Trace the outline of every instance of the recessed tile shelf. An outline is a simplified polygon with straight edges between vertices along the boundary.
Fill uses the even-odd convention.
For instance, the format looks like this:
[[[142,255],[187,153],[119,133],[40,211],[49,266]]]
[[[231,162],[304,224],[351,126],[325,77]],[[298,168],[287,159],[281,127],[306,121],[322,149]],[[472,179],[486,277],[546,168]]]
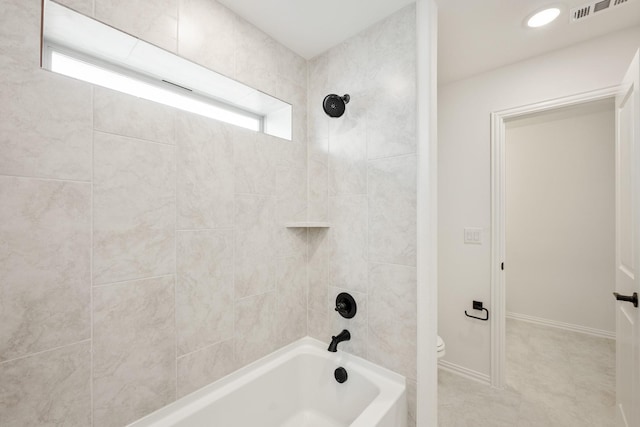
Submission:
[[[290,223],[286,223],[285,226],[287,228],[330,228],[330,224],[326,222],[292,222]]]

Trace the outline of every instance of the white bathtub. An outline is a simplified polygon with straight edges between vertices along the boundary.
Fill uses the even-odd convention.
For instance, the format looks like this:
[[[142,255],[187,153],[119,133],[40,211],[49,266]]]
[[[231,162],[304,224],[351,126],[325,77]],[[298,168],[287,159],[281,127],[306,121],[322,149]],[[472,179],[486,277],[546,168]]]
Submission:
[[[327,344],[308,337],[293,343],[260,360],[165,407],[133,423],[130,427],[316,427],[406,427],[407,404],[404,377],[357,357],[342,352],[332,353],[327,351]],[[340,385],[334,378],[334,370],[341,365],[348,371],[348,380]]]

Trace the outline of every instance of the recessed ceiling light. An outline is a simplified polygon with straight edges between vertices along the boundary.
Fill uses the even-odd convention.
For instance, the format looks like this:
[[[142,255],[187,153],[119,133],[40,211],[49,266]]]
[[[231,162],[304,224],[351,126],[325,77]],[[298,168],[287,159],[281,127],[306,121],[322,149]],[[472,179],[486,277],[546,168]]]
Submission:
[[[541,27],[550,23],[558,17],[560,13],[560,8],[549,8],[538,12],[531,16],[527,21],[527,26],[533,28]]]

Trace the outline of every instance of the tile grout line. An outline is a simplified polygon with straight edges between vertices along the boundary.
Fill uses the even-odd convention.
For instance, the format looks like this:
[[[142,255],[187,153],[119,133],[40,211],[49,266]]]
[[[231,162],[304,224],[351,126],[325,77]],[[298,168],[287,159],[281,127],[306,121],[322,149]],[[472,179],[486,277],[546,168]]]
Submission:
[[[233,370],[237,370],[236,337],[236,315],[237,311],[236,290],[236,243],[237,233],[236,214],[238,203],[236,189],[237,179],[236,172],[237,150],[234,144],[232,146],[233,172],[232,176],[233,198],[233,208],[231,240],[232,248],[232,301],[231,314],[232,320],[231,347],[231,353]],[[234,44],[234,70],[235,72],[235,62],[236,48]],[[257,134],[254,138],[254,147],[257,147]],[[233,27],[234,35],[235,38],[235,23],[232,23]]]
[[[275,296],[277,294],[275,286],[273,289],[270,289],[265,291],[250,295],[244,296],[238,299],[237,302],[239,302],[247,300],[251,298],[255,298],[261,296],[263,296],[270,293],[274,293]],[[277,258],[278,260],[281,258]],[[283,258],[281,259],[285,259],[287,258]]]
[[[175,54],[180,57],[182,57],[180,54],[180,21],[181,23],[180,16],[180,6],[181,2],[177,0],[176,5],[176,35],[175,39],[176,43],[175,50]]]
[[[417,156],[417,151],[413,151],[415,152],[401,154],[397,155],[380,157],[372,158],[371,159],[367,158],[367,163],[372,162],[382,161],[383,160],[396,159],[408,157]]]
[[[236,193],[234,189],[234,193],[235,195],[246,196],[272,196],[276,197],[278,195],[274,193],[257,192],[241,191],[237,192]],[[296,169],[294,168],[287,168],[290,169]],[[304,169],[302,168],[297,168],[300,169]]]
[[[178,140],[178,114],[174,112],[173,117],[174,127],[173,132],[175,152],[174,153],[175,165],[174,188],[174,317],[174,356],[175,360],[174,369],[175,378],[174,393],[174,401],[178,398],[178,326],[177,319],[178,303],[177,299],[178,289],[178,253],[177,249],[178,243],[178,234],[179,230],[178,223],[178,199],[177,195],[178,191],[179,162],[178,149],[179,151]],[[176,36],[176,50],[178,50],[179,43],[178,40],[178,30]],[[178,6],[177,4],[179,14],[179,3]],[[179,26],[179,18],[178,23]]]
[[[332,158],[331,153],[331,133],[330,122],[321,116],[325,122],[327,139],[327,155],[326,166],[327,170],[326,179],[326,220],[331,224],[331,205],[330,201],[331,171]],[[326,296],[322,302],[324,309],[324,313],[328,318],[332,313],[326,314],[329,310],[328,302],[329,300],[329,291],[331,279],[331,247],[332,235],[329,233],[326,244],[328,247],[326,253],[326,259],[323,263],[326,268],[326,282],[323,284],[326,291]],[[327,85],[329,87],[329,77],[330,55],[327,55]],[[324,320],[322,330],[329,330],[330,326],[326,320]],[[327,92],[327,90],[322,92]]]
[[[90,421],[92,427],[94,424],[94,225],[95,217],[94,213],[95,197],[94,193],[95,181],[95,134],[93,130],[95,122],[95,104],[94,87],[92,84],[91,92],[92,116],[91,151],[91,198],[90,213],[91,217],[90,232],[90,323],[91,344],[90,351]],[[95,0],[94,7],[95,9]]]
[[[179,232],[191,232],[212,231],[229,231],[234,229],[234,227],[232,226],[223,226],[225,227],[213,228],[192,228],[194,229],[184,228],[185,229],[177,228],[176,231]],[[177,186],[176,189],[177,191]],[[176,202],[177,204],[177,199]]]
[[[305,315],[306,321],[305,336],[309,336],[309,298],[310,266],[310,259],[309,255],[310,251],[310,230],[308,229],[306,230],[305,265],[306,278],[305,289]],[[308,214],[308,203],[307,205],[307,216]]]
[[[322,304],[324,308],[324,314],[326,317],[323,321],[322,332],[330,330],[332,326],[330,307],[329,303],[332,266],[331,259],[331,252],[333,236],[330,233],[327,240],[328,249],[326,257],[326,263],[327,273],[326,282],[324,286],[326,290],[326,295]],[[325,122],[327,138],[327,175],[326,180],[327,184],[326,193],[327,199],[326,203],[327,215],[327,222],[332,223],[331,197],[330,190],[331,184],[332,160],[331,151],[332,143],[330,122],[321,116]],[[327,59],[327,86],[329,86],[329,79],[330,57],[328,54]],[[327,90],[322,92],[327,92]]]
[[[201,347],[183,354],[182,354],[176,358],[178,359],[182,359],[205,350],[212,348],[212,347],[221,345],[221,344],[229,341],[233,341],[233,337],[229,338],[227,338],[216,341],[212,343],[207,344]]]
[[[367,193],[337,193],[339,194],[330,195],[329,194],[328,199],[334,199],[343,198],[341,199],[349,198],[353,198],[359,196],[369,197]]]
[[[310,173],[310,153],[309,140],[310,140],[309,131],[309,61],[305,59],[306,69],[306,104],[305,108],[307,111],[306,124],[306,142],[305,140],[306,148],[307,167],[306,176],[306,193],[307,221],[309,221],[311,211],[310,208],[311,201],[310,194],[310,184],[311,180]],[[310,260],[309,256],[310,250],[309,230],[307,228],[306,261],[306,284],[307,289],[305,301],[306,303],[305,315],[306,319],[306,335],[309,336],[309,296]]]
[[[174,144],[156,141],[138,137],[120,134],[115,132],[104,131],[104,130],[93,129],[95,134],[97,133],[110,136],[114,136],[123,139],[127,140],[132,143],[137,142],[147,143],[151,144],[164,146],[175,147],[175,142]]]
[[[232,233],[232,272],[233,276],[232,283],[232,336],[232,359],[234,368],[237,368],[236,363],[237,363],[236,346],[236,313],[237,309],[236,290],[236,247],[237,229],[234,227]],[[234,226],[237,206],[236,196],[234,192]],[[234,177],[235,175],[235,167],[234,169]],[[234,185],[235,187],[235,180]]]
[[[2,365],[36,356],[49,352],[51,352],[65,348],[80,344],[80,343],[92,341],[90,337],[81,340],[62,345],[31,353],[25,355],[10,359],[6,360],[0,362],[0,366]]]
[[[179,166],[179,158],[178,129],[180,117],[178,111],[173,109],[172,113],[173,127],[173,140],[175,165],[174,188],[174,317],[174,361],[175,359],[174,370],[175,381],[174,390],[174,401],[178,399],[178,384],[179,380],[178,369],[178,325],[177,320],[178,302],[177,298],[179,278],[178,273],[178,235],[180,230],[178,224],[178,182],[179,176],[178,172]],[[180,57],[180,8],[181,1],[176,2],[176,39],[175,51],[176,55]]]
[[[365,130],[365,145],[366,159],[365,163],[366,183],[366,226],[365,243],[367,248],[366,273],[366,286],[365,301],[366,305],[365,328],[364,334],[365,336],[365,359],[370,360],[370,345],[369,334],[370,328],[369,321],[371,306],[369,303],[370,279],[370,262],[371,258],[370,235],[371,197],[371,189],[369,169],[369,161],[370,147],[369,143],[370,135],[370,130],[368,124],[368,111],[365,111],[363,119]],[[369,64],[370,57],[369,44],[367,42],[365,51],[366,57],[366,63]]]
[[[136,278],[107,283],[98,284],[93,286],[94,290],[96,288],[118,285],[125,283],[154,279],[165,278],[174,276],[174,273],[166,273],[161,275],[151,276],[147,276]]]
[[[366,197],[366,218],[365,222],[366,226],[365,240],[366,250],[366,274],[365,272],[366,282],[364,298],[366,305],[366,310],[364,322],[365,324],[364,337],[365,341],[364,350],[365,359],[369,360],[369,352],[370,348],[369,337],[369,313],[371,308],[369,303],[370,273],[370,261],[371,257],[370,238],[370,222],[371,204],[369,166],[368,158],[369,152],[368,136],[369,132],[365,115],[364,119],[365,131],[365,148],[367,161],[365,163],[365,171],[366,175],[365,179]]]
[[[0,174],[0,177],[27,179],[34,180],[49,181],[67,183],[87,184],[91,184],[93,182],[90,180],[79,180],[65,179],[53,178],[22,175],[4,174]]]
[[[370,264],[380,265],[391,266],[396,266],[401,267],[412,268],[416,269],[418,267],[415,265],[403,264],[388,262],[384,262],[378,261],[372,260],[374,261],[369,261]]]
[[[306,162],[306,213],[307,221],[309,221],[311,216],[311,198],[310,194],[311,180],[311,151],[309,142],[310,140],[310,129],[309,122],[310,118],[309,111],[309,90],[310,86],[309,71],[309,60],[305,60],[306,85],[305,92],[306,103],[305,108],[306,112],[305,131],[306,138],[305,143],[307,164]],[[306,258],[305,262],[306,274],[305,316],[306,320],[305,336],[310,336],[309,306],[310,284],[310,240],[311,232],[307,227],[306,234]]]

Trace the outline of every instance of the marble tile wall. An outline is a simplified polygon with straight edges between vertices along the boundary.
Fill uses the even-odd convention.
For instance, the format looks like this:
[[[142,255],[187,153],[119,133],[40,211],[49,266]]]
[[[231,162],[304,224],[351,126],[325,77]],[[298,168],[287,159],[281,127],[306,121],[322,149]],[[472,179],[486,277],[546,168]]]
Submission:
[[[309,62],[308,120],[309,220],[328,221],[333,225],[327,230],[309,231],[309,257],[308,326],[310,335],[325,341],[345,328],[351,331],[351,341],[341,344],[342,348],[402,374],[408,378],[411,423],[415,424],[416,347],[416,187],[415,7],[411,5]],[[342,118],[329,119],[320,108],[322,99],[329,93],[350,94],[351,99]],[[351,292],[360,309],[354,319],[343,319],[334,312],[336,294],[343,291]]]
[[[39,67],[40,0],[0,0],[0,283],[0,423],[3,427],[48,426],[122,426],[298,338],[307,335],[307,231],[284,229],[284,222],[306,220],[307,132],[307,63],[213,0],[60,0],[64,4],[294,104],[293,142],[248,131],[43,71]]]
[[[213,0],[165,0],[153,3],[154,13],[148,16],[149,1],[66,0],[62,3],[294,104],[293,142],[258,134],[39,70],[39,1],[0,0],[0,69],[0,219],[0,412],[7,426],[80,425],[119,427],[306,334],[324,341],[346,327],[354,338],[342,348],[406,375],[415,401],[416,268],[415,219],[416,168],[415,115],[415,11],[412,5],[308,63]],[[352,99],[343,118],[329,120],[318,106],[327,93],[349,93]],[[336,293],[349,290],[359,302],[359,315],[353,320],[341,319],[332,309]],[[283,229],[284,221],[330,220],[331,230]]]

